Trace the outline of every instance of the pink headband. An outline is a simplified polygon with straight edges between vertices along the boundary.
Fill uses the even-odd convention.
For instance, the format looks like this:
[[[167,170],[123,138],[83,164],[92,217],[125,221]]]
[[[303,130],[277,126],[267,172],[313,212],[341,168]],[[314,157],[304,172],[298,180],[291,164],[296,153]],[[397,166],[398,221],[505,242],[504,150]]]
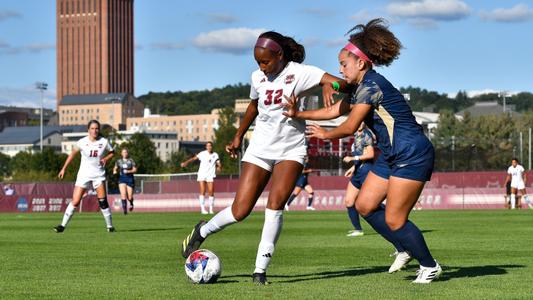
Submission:
[[[259,47],[269,49],[275,52],[280,52],[282,49],[280,45],[276,42],[273,40],[266,38],[259,38],[256,43],[255,46],[255,47]]]
[[[369,59],[367,55],[362,52],[357,46],[350,42],[349,41],[343,49],[347,50],[348,51],[362,59],[371,63],[372,63],[372,60]]]

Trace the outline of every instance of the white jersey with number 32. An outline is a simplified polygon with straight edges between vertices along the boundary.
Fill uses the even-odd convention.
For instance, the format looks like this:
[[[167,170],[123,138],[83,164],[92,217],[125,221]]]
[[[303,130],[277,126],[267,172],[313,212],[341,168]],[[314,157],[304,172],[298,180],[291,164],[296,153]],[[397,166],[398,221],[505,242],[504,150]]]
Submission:
[[[78,178],[94,178],[101,177],[105,176],[105,168],[100,164],[100,160],[109,152],[113,150],[112,147],[106,138],[100,137],[92,143],[88,137],[84,137],[77,142],[76,147],[80,150],[81,156],[81,160],[80,167],[78,173]]]
[[[305,121],[286,117],[282,113],[286,110],[281,104],[287,102],[284,96],[290,97],[291,95],[300,96],[304,92],[318,85],[326,72],[316,67],[293,62],[289,62],[283,70],[274,78],[269,79],[262,71],[258,70],[252,72],[250,98],[258,101],[258,114],[250,144],[247,150],[254,155],[263,158],[277,160],[283,159],[288,156],[293,156],[306,155],[305,134]]]

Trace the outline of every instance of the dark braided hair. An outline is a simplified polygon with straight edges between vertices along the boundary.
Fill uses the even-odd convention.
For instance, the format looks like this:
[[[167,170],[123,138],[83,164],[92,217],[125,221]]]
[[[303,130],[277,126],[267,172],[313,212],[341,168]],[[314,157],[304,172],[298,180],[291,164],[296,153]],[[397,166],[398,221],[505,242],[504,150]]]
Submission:
[[[286,61],[293,61],[298,63],[302,63],[305,58],[305,50],[304,46],[296,42],[293,38],[282,35],[274,31],[269,31],[261,34],[258,38],[267,38],[272,40],[278,43],[281,47],[283,51],[283,56]]]
[[[351,34],[349,40],[351,43],[355,45],[369,57],[375,65],[379,66],[383,65],[386,66],[390,65],[393,61],[399,57],[400,51],[402,44],[388,28],[388,23],[383,19],[380,18],[369,21],[366,25],[360,24],[349,30],[346,34],[349,34],[354,31],[356,33]]]

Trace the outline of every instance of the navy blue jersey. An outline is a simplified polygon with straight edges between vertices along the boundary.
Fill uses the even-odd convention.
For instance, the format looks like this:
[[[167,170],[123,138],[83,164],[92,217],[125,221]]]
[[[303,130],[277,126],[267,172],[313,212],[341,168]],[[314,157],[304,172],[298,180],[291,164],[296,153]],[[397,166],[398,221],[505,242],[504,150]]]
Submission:
[[[136,165],[133,159],[129,158],[127,159],[123,159],[121,158],[116,161],[115,165],[119,170],[119,179],[123,179],[127,180],[129,179],[133,179],[134,175],[135,174],[130,173],[126,174],[124,171],[129,170],[127,171],[134,169],[132,168],[137,166]]]
[[[377,146],[381,151],[384,159],[389,162],[412,163],[420,159],[425,159],[425,157],[418,157],[417,151],[426,148],[432,148],[431,143],[424,134],[422,128],[416,121],[411,109],[401,93],[386,79],[374,70],[370,70],[365,73],[362,81],[351,95],[350,100],[350,104],[368,104],[372,105],[372,110],[365,118],[364,122],[375,134],[377,141]]]

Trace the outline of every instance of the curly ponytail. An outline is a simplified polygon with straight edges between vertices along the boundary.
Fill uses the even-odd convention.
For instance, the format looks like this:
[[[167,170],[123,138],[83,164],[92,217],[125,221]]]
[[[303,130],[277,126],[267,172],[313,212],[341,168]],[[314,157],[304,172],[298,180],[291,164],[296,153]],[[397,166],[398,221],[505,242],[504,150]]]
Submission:
[[[375,65],[379,66],[383,65],[386,66],[390,65],[393,61],[399,57],[400,51],[402,44],[388,28],[388,23],[383,19],[380,18],[369,21],[366,25],[362,24],[357,25],[348,31],[347,34],[355,31],[356,33],[350,35],[349,41],[355,45],[369,57]]]

